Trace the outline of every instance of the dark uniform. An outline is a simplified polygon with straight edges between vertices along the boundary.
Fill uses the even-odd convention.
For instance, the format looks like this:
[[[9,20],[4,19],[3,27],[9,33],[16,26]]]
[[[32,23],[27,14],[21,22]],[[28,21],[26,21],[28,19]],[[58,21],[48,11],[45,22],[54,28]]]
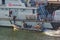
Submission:
[[[9,17],[11,17],[12,13],[12,11],[9,11]]]

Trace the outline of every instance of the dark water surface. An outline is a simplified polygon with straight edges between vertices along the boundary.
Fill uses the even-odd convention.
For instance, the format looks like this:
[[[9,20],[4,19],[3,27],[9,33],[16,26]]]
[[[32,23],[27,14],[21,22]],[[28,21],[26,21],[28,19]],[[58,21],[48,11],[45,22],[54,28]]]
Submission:
[[[58,37],[53,37],[47,36],[40,32],[30,31],[23,30],[15,31],[15,32],[10,28],[4,28],[0,27],[0,40],[60,40],[60,38]]]

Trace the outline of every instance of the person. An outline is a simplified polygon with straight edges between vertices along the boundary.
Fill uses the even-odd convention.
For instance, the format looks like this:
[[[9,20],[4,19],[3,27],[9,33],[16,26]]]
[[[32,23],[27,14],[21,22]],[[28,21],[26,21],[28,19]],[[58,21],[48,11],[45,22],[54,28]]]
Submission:
[[[36,7],[38,7],[40,2],[39,2],[36,0],[35,3]]]
[[[12,25],[12,10],[9,10],[9,12],[10,22]]]
[[[2,0],[2,5],[5,5],[5,0]]]
[[[35,7],[36,5],[34,0],[30,0],[30,2],[29,2],[31,5],[31,7]],[[32,9],[34,15],[35,12],[35,9]]]
[[[36,5],[34,0],[30,0],[30,2],[29,2],[31,5],[31,7],[35,7]]]
[[[10,10],[9,12],[9,16],[10,18],[12,14],[12,10]]]
[[[13,15],[12,13],[13,16],[14,25],[16,22],[17,12],[18,12],[15,8],[15,10],[13,10]]]
[[[27,28],[27,22],[26,24],[24,20],[23,23],[22,29],[23,28]]]
[[[15,19],[16,21],[16,16],[13,16],[14,25],[16,22]]]
[[[28,0],[25,0],[25,6],[28,7]]]
[[[37,13],[37,20],[41,20],[39,19],[40,15],[41,14]]]
[[[40,3],[38,9],[37,8],[37,13],[40,15],[38,16],[41,21],[43,21],[44,20],[46,16],[45,11],[45,5],[42,4],[44,3]]]
[[[35,27],[37,29],[41,29],[41,27],[38,23]]]
[[[20,1],[23,3],[26,1],[22,0]]]

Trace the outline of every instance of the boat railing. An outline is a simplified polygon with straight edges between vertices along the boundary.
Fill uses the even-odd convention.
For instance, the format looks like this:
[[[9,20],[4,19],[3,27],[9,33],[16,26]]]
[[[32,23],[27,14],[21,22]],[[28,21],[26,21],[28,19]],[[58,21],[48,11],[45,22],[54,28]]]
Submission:
[[[26,7],[14,6],[9,7],[7,6],[3,7],[5,6],[0,6],[0,8],[4,8],[13,9],[37,9],[37,7]]]
[[[45,20],[41,21],[43,20],[31,19],[17,19],[14,21],[20,21],[31,22],[44,22],[48,23],[55,22],[60,22],[60,20],[50,20],[52,21],[48,20]],[[3,21],[7,20],[5,21],[11,21],[9,20],[13,21],[13,19],[7,18],[0,18],[0,20],[5,20]]]

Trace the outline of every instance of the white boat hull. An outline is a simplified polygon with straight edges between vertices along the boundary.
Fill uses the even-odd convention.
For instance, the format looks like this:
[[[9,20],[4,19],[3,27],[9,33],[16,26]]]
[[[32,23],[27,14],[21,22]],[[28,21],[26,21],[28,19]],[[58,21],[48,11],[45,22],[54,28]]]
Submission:
[[[49,36],[60,37],[60,30],[55,31],[53,30],[45,30],[44,33],[45,34]]]
[[[12,26],[12,24],[8,21],[0,20],[0,26]]]

